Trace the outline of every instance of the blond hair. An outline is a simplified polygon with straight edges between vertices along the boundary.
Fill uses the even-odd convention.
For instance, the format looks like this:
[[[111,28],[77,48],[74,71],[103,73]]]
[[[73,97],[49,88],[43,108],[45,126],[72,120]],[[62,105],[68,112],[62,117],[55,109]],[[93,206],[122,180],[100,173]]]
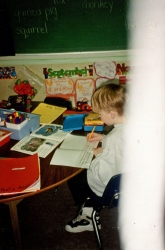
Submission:
[[[96,89],[92,96],[91,102],[93,111],[97,113],[98,113],[102,110],[107,111],[116,111],[121,117],[124,113],[124,108],[126,100],[126,90],[123,86],[111,83],[107,84],[104,85]]]

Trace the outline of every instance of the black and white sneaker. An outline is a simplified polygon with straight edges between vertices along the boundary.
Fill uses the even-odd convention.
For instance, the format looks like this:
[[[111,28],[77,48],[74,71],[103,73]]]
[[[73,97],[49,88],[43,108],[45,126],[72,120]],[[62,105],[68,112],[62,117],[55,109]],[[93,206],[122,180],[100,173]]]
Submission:
[[[92,222],[91,213],[92,215],[93,208],[84,207],[80,212],[78,216],[73,220],[70,222],[65,226],[65,230],[69,232],[76,233],[87,231],[94,231],[93,225]],[[98,222],[99,229],[101,229],[101,227],[100,218],[98,214],[97,224]]]

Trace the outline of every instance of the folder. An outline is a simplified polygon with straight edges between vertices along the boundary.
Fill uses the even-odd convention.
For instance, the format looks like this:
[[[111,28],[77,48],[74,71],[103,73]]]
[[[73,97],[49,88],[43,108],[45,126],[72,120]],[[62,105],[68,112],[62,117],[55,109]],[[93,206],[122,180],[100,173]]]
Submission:
[[[38,154],[35,154],[30,156],[22,158],[1,158],[0,161],[0,195],[7,195],[19,193],[24,193],[36,191],[40,189],[40,166]]]

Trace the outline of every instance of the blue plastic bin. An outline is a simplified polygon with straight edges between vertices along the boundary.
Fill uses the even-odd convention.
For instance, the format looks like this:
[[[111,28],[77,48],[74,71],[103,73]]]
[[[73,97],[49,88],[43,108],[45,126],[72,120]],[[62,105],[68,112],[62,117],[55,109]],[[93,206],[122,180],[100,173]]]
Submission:
[[[93,131],[95,131],[98,132],[96,131],[100,132],[104,130],[104,126],[100,125],[101,126],[95,126],[95,130]],[[84,131],[92,131],[94,126],[84,126]]]
[[[20,140],[26,136],[30,135],[30,133],[37,129],[40,125],[40,115],[33,114],[24,112],[23,113],[27,114],[28,122],[22,127],[18,130],[19,129],[9,128],[5,127],[7,126],[1,126],[0,128],[4,130],[8,130],[12,132],[12,135],[11,133],[10,138],[16,140]],[[13,110],[4,109],[0,109],[0,117],[2,120],[6,120],[5,119],[8,115],[13,113]]]

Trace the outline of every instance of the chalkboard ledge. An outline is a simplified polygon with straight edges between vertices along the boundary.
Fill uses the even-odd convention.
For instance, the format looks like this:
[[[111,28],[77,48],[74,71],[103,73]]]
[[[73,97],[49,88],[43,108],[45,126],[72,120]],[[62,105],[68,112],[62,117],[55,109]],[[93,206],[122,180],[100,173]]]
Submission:
[[[130,50],[115,50],[117,51],[112,50],[114,51],[88,52],[84,52],[64,53],[54,53],[34,54],[19,54],[14,56],[10,56],[0,57],[0,64],[3,66],[11,64],[15,65],[40,64],[46,64],[44,63],[50,64],[71,63],[80,62],[94,62],[100,60],[104,60],[119,61],[124,60],[128,57],[134,54],[134,51]]]

